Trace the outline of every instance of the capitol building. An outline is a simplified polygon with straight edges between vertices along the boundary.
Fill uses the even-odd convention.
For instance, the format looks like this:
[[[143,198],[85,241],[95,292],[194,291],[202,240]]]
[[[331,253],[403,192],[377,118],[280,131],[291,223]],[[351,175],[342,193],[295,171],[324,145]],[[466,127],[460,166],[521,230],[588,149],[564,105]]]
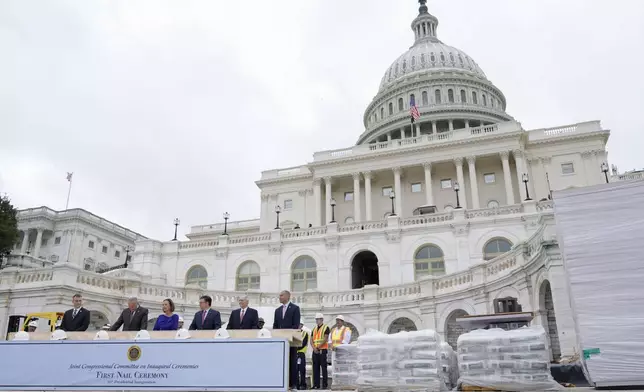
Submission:
[[[264,171],[256,182],[261,192],[261,214],[256,220],[209,223],[191,227],[187,241],[157,241],[79,208],[59,212],[43,206],[19,211],[20,240],[0,270],[0,334],[5,335],[9,316],[69,309],[73,293],[81,292],[92,315],[92,329],[116,320],[128,297],[136,296],[154,317],[165,297],[176,302],[178,311],[189,323],[198,308],[198,297],[208,294],[225,322],[240,296],[247,295],[270,325],[280,289],[290,289],[308,325],[313,326],[313,314],[322,312],[328,322],[341,313],[357,336],[372,328],[386,332],[433,328],[454,346],[463,329],[455,320],[465,315],[481,315],[520,311],[534,313],[533,324],[543,325],[548,332],[553,359],[574,354],[576,341],[561,253],[557,243],[552,192],[634,177],[608,171],[606,144],[610,133],[596,120],[545,129],[526,129],[506,111],[506,97],[468,54],[439,40],[439,21],[421,0],[418,16],[412,21],[413,45],[385,69],[376,94],[364,112],[364,130],[353,147],[314,153],[311,161],[298,166]],[[414,101],[420,116],[412,123],[410,103]]]

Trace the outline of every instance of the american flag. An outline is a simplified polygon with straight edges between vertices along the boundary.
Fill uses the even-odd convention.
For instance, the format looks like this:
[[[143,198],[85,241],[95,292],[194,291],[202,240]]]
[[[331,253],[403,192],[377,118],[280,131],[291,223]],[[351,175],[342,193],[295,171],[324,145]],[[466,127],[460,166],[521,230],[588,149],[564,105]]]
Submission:
[[[415,100],[415,96],[413,95],[411,95],[410,100],[410,109],[411,119],[412,123],[420,117],[420,114],[416,106]]]
[[[73,172],[67,172],[67,181],[70,182],[71,182],[73,174]]]

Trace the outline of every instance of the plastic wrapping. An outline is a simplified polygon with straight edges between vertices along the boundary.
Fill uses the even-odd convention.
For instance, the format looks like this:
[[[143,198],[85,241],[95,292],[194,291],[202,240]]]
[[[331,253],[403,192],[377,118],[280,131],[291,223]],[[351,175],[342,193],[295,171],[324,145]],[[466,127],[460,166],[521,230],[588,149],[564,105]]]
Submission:
[[[379,332],[371,332],[358,338],[358,376],[357,383],[359,391],[381,391],[385,392],[410,391],[442,391],[448,389],[444,379],[441,358],[439,337],[432,329],[414,332],[402,332],[390,335]]]
[[[456,353],[448,343],[444,342],[440,344],[441,358],[444,382],[449,389],[453,389],[457,385],[458,377],[458,358]]]
[[[460,377],[458,383],[462,385],[483,387],[503,391],[548,391],[564,389],[551,377],[546,331],[540,326],[534,326],[507,331],[501,329],[477,330],[461,335],[457,340],[458,366]]]
[[[357,385],[358,371],[358,348],[356,344],[344,344],[337,346],[333,354],[332,369],[332,377],[334,390],[336,388],[350,389],[349,388],[355,389]]]
[[[590,384],[601,387],[644,385],[644,291],[642,287],[644,276],[644,181],[639,181],[621,182],[555,192],[555,214],[557,234],[563,257],[567,282],[561,285],[568,289],[577,338],[577,349]]]

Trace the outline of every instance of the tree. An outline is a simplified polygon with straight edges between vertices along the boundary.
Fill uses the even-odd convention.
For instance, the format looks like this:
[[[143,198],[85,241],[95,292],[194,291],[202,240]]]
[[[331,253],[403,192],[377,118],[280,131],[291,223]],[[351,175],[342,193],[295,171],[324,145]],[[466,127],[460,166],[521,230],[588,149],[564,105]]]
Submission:
[[[19,238],[19,231],[17,225],[17,210],[11,203],[10,199],[5,195],[0,197],[0,258],[10,253]]]

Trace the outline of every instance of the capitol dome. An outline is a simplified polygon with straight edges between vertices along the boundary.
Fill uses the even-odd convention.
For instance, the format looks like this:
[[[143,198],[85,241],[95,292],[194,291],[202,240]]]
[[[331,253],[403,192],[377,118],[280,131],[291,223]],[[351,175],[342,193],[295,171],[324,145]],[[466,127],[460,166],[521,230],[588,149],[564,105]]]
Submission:
[[[365,132],[359,137],[357,144],[390,143],[398,139],[417,138],[426,135],[430,138],[434,135],[449,132],[462,132],[500,122],[514,120],[505,112],[506,106],[505,96],[487,77],[478,64],[463,51],[440,41],[437,36],[438,19],[429,13],[425,0],[419,0],[420,6],[418,15],[412,22],[411,27],[415,37],[414,44],[387,68],[381,80],[377,94],[367,108],[364,117]],[[419,111],[414,123],[410,123],[412,100]],[[441,135],[442,139],[451,135]]]

